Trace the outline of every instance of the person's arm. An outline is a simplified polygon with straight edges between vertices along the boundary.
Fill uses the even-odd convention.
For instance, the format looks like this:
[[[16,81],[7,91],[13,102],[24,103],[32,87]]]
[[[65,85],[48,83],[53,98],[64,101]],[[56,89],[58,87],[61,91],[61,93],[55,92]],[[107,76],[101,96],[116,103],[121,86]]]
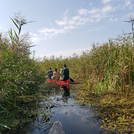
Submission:
[[[63,69],[61,67],[60,72],[61,77],[63,74]]]

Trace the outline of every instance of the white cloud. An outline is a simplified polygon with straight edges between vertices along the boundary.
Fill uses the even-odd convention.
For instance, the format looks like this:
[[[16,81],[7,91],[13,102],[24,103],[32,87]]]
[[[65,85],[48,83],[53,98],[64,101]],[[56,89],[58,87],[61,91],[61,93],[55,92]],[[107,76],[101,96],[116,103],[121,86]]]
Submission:
[[[112,0],[101,0],[102,3],[108,3]]]
[[[79,15],[83,15],[94,14],[98,13],[100,10],[101,9],[95,8],[90,10],[84,9],[80,9],[78,12]]]
[[[52,28],[44,28],[41,30],[39,30],[39,32],[44,34],[46,36],[51,35],[49,36],[54,36],[60,33],[64,33],[64,29]]]
[[[86,17],[82,17],[78,15],[73,17],[72,18],[72,19],[68,21],[69,23],[67,24],[75,26],[82,25],[84,25],[87,21],[88,23],[88,18]]]
[[[56,27],[57,28],[42,28],[42,29],[38,31],[40,35],[43,39],[50,39],[60,34],[63,34],[79,27],[80,26],[85,25],[90,23],[99,22],[103,19],[106,18],[110,18],[108,17],[109,13],[114,11],[114,8],[112,6],[108,5],[107,5],[102,8],[85,9],[79,9],[76,15],[71,17],[69,17],[66,15],[68,11],[69,10],[66,10],[62,19],[61,20],[57,20],[55,21]],[[38,37],[34,38],[36,40],[37,38]]]
[[[93,8],[95,9],[89,10],[89,14],[95,14],[99,12],[100,10],[97,8]]]
[[[64,28],[65,31],[69,31],[76,28],[74,27],[76,26],[70,25],[66,26]]]
[[[40,30],[39,29],[39,34],[40,32],[41,36],[43,36],[43,38],[47,40],[48,39],[50,39],[59,34],[61,34],[66,33],[66,32],[71,30],[75,28],[74,27],[69,25],[66,26],[62,27],[64,28],[44,28]]]
[[[57,20],[54,22],[58,25],[62,26],[67,25],[67,21],[68,19],[65,15],[65,18],[64,16],[62,20]]]
[[[106,6],[100,10],[102,11],[100,12],[104,13],[108,12],[114,9],[113,8],[112,6]]]
[[[0,26],[0,29],[2,29],[2,26]]]
[[[127,18],[132,19],[130,18],[134,18],[134,12],[130,12],[129,14],[128,12]]]
[[[86,16],[87,15],[91,15],[88,17],[92,18],[93,16],[101,13],[102,15],[107,14],[109,13],[107,12],[110,12],[114,10],[114,8],[112,6],[108,5],[104,7],[99,9],[100,8],[96,8],[89,10],[85,9],[81,9],[78,11],[79,15],[82,15],[80,16],[85,15]]]
[[[131,0],[124,0],[124,7],[123,5],[124,9],[126,7],[130,9],[132,9],[134,5],[132,4]]]
[[[88,14],[88,10],[86,9],[79,9],[78,14],[83,15],[87,15]]]
[[[83,51],[87,51],[91,50],[91,47],[87,47],[85,48],[75,49],[71,50],[59,51],[54,53],[50,53],[43,55],[42,55],[38,57],[43,58],[45,56],[49,58],[52,56],[58,57],[63,56],[61,57],[66,58],[72,56],[74,55],[72,54],[77,54],[79,57],[81,55]]]
[[[106,6],[102,8],[98,9],[100,8],[95,8],[90,10],[86,9],[80,9],[79,8],[78,13],[77,15],[70,18],[69,18],[66,16],[64,16],[62,20],[57,20],[55,21],[57,25],[62,26],[74,26],[76,29],[77,27],[75,26],[83,25],[84,25],[89,22],[97,22],[97,21],[102,19],[102,18],[106,17],[108,13],[114,10],[115,9],[111,6],[109,5],[107,6]]]
[[[64,17],[62,20],[57,20],[55,21],[57,25],[61,26],[65,26],[63,27],[63,30],[66,25],[67,27],[70,26],[68,27],[72,26],[71,27],[73,26],[73,28],[77,26],[78,25],[84,25],[88,20],[88,18],[86,17],[82,17],[79,15],[75,15],[77,16],[74,16],[71,18]]]
[[[113,17],[109,19],[112,21],[118,21],[118,18],[114,17],[113,19]]]
[[[40,38],[37,34],[30,33],[31,39],[32,42],[35,43],[39,42]]]
[[[131,1],[129,0],[125,0],[125,6],[130,6],[131,5]]]

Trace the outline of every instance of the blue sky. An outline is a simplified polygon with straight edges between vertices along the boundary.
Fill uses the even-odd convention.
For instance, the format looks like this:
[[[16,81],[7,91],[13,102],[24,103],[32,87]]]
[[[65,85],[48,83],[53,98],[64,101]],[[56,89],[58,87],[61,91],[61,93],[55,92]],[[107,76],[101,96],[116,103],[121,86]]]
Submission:
[[[38,57],[48,56],[48,57],[52,55],[57,56],[64,56],[62,57],[70,56],[74,53],[79,54],[83,51],[91,49],[93,43],[102,43],[106,42],[111,38],[115,38],[119,35],[121,35],[124,33],[131,33],[131,24],[123,21],[131,19],[129,18],[134,16],[134,0],[22,0],[24,1],[16,0],[0,0],[0,32],[6,32],[12,27],[12,23],[9,17],[13,17],[16,12],[21,12],[29,22],[32,20],[36,22],[27,24],[23,28],[23,33],[28,32],[30,33],[31,38],[33,45],[37,45],[31,49],[35,51],[35,56]]]

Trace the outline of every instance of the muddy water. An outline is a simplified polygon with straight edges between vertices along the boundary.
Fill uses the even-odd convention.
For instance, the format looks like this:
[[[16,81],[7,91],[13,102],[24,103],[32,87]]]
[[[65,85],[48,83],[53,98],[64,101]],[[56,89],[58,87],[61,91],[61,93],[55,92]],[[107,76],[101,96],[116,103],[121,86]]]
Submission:
[[[44,100],[41,102],[40,103],[40,108],[38,112],[39,116],[36,120],[28,125],[26,134],[48,134],[53,122],[58,121],[62,122],[63,128],[66,134],[96,134],[103,133],[103,132],[100,127],[99,122],[99,121],[95,116],[94,112],[91,107],[84,105],[77,104],[75,98],[78,92],[78,89],[74,86],[73,86],[69,89],[65,88],[59,89],[58,88],[54,90],[50,96],[49,100]]]

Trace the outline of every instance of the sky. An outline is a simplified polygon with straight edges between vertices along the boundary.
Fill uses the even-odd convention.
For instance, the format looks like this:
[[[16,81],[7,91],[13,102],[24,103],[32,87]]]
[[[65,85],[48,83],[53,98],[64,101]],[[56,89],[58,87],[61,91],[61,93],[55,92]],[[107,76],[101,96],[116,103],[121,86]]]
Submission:
[[[23,33],[29,32],[31,39],[32,45],[36,45],[30,49],[35,52],[35,57],[39,57],[43,58],[44,56],[49,57],[53,56],[58,57],[63,56],[61,57],[65,57],[72,56],[75,52],[78,56],[84,51],[91,50],[93,44],[98,44],[96,43],[102,44],[106,42],[110,39],[116,38],[124,33],[128,33],[132,32],[131,23],[123,22],[130,19],[131,17],[134,18],[134,0],[22,0],[24,1],[18,0],[0,0],[0,32],[5,33],[13,26],[10,17],[13,17],[15,13],[19,12],[24,15],[27,21],[36,21],[23,26],[22,34]]]

